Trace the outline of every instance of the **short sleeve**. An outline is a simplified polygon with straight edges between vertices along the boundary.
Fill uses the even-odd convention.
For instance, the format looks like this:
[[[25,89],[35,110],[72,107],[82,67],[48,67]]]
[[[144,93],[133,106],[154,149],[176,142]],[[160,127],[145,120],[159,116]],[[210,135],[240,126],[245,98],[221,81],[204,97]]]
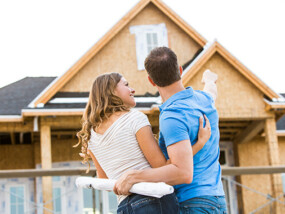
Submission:
[[[183,116],[180,114],[170,113],[172,114],[163,115],[163,116],[160,121],[160,131],[163,136],[165,143],[166,147],[167,147],[175,143],[179,142],[183,140],[188,140],[190,139],[189,135],[189,131],[185,122],[183,119]]]
[[[132,115],[133,119],[132,126],[132,130],[134,135],[143,127],[147,126],[151,126],[151,125],[146,115],[143,113],[139,111],[134,111],[134,114]]]

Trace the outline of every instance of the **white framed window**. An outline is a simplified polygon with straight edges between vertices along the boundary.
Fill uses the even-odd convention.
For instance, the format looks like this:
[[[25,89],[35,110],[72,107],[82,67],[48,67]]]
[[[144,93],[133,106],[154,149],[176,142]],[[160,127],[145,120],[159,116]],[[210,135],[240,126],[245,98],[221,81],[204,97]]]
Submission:
[[[163,23],[159,24],[153,25],[143,25],[131,26],[130,28],[130,32],[131,34],[135,34],[136,42],[136,48],[137,66],[138,70],[144,70],[144,61],[145,59],[152,49],[162,46],[168,47],[168,41],[166,25]]]
[[[83,188],[82,190],[83,210],[82,214],[93,214],[95,209],[95,213],[104,213],[115,214],[118,206],[117,202],[117,198],[115,194],[112,192],[96,190],[97,189],[89,189]]]
[[[53,209],[54,213],[59,214],[62,212],[61,199],[61,188],[59,187],[55,188],[53,188]]]
[[[52,177],[53,187],[53,210],[55,214],[65,214],[66,212],[66,207],[65,184],[65,179],[67,179],[63,176],[54,176]]]
[[[13,186],[10,186],[9,189],[10,194],[9,199],[8,205],[9,209],[9,214],[24,214],[26,210],[25,203],[25,195],[26,197],[25,190],[25,186],[23,185],[17,185]]]
[[[235,176],[222,176],[222,180],[223,188],[224,190],[227,203],[227,207],[229,214],[238,213],[237,196],[237,192],[236,187],[234,183],[230,182],[230,180],[235,180]],[[220,165],[225,167],[234,166],[233,146],[233,142],[226,142],[222,141],[221,143],[220,141],[220,155],[219,159]]]

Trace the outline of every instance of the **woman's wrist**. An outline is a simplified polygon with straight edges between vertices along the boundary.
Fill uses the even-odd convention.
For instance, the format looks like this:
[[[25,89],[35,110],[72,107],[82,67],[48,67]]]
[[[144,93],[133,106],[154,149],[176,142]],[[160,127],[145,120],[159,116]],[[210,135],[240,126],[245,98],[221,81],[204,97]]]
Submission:
[[[200,150],[204,147],[202,146],[203,144],[198,138],[197,144],[196,142],[197,146],[197,149]]]

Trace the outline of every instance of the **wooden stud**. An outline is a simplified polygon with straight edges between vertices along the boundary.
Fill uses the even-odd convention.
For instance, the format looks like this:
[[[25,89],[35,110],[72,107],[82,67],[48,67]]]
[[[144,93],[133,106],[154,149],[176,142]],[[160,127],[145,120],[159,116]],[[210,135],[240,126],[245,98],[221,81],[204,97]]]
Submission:
[[[18,123],[1,123],[0,128],[0,132],[32,132],[33,130],[33,125],[30,121],[28,122],[22,123],[24,122]]]
[[[11,144],[14,145],[15,143],[15,133],[13,132],[10,133],[11,140]]]
[[[276,123],[275,118],[270,118],[265,120],[265,139],[268,147],[269,163],[272,166],[276,166],[280,165],[278,139],[276,133]],[[283,194],[283,191],[281,174],[273,174],[275,175],[271,175],[272,189],[274,198],[278,197]],[[280,204],[278,203],[274,203],[274,207],[275,213],[282,213],[282,208]]]
[[[51,169],[52,167],[52,161],[51,156],[52,158],[51,149],[51,131],[50,126],[42,124],[41,125],[40,131],[41,137],[40,135],[41,140],[40,144],[41,150],[41,159],[42,169]],[[42,177],[42,183],[43,199],[43,203],[45,203],[49,201],[51,201],[51,202],[43,206],[48,209],[53,210],[52,195],[52,177],[44,177],[46,176]],[[44,213],[49,213],[45,211],[44,211]]]

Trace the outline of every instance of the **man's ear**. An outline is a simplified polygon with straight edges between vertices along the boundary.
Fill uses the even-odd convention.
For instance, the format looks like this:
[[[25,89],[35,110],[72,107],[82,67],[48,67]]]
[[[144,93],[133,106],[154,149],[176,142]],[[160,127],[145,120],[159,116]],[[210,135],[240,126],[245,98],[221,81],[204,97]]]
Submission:
[[[150,77],[149,75],[148,78],[148,79],[150,83],[154,86],[156,86],[156,85]]]
[[[180,74],[180,76],[182,76],[183,70],[182,66],[179,66]]]

